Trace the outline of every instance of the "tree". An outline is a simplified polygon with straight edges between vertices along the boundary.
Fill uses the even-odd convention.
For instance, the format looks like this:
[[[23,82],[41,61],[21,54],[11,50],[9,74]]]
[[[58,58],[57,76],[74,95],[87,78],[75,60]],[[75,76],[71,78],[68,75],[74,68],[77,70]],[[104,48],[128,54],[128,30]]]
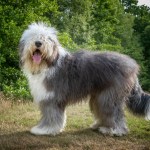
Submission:
[[[91,38],[93,33],[92,28],[90,25],[90,22],[92,18],[91,14],[92,10],[91,11],[92,4],[92,0],[83,0],[85,1],[80,0],[76,0],[72,1],[68,0],[57,0],[59,7],[58,9],[60,13],[58,17],[54,18],[52,15],[50,18],[51,21],[52,19],[52,23],[56,25],[58,29],[62,32],[67,32],[72,38],[74,42],[81,45],[82,44],[88,42]]]
[[[134,39],[137,39],[138,37],[138,42],[143,48],[140,49],[141,52],[142,49],[142,54],[143,58],[142,63],[144,64],[143,66],[142,73],[144,74],[141,78],[141,79],[143,83],[143,88],[146,90],[150,91],[150,78],[149,74],[150,70],[150,52],[148,39],[150,38],[149,35],[150,17],[150,8],[144,5],[140,6],[137,5],[138,1],[139,0],[121,0],[121,2],[124,6],[125,12],[129,13],[135,17],[134,22],[133,31]],[[139,49],[138,50],[135,51],[138,51]]]
[[[120,3],[123,5],[126,12],[130,13],[133,11],[131,10],[135,10],[134,9],[137,5],[138,4],[138,0],[120,0]]]
[[[12,1],[8,0],[6,1],[1,1],[0,4],[0,27],[1,25],[0,32],[0,67],[1,73],[0,77],[1,82],[0,89],[5,91],[7,90],[16,94],[20,95],[20,93],[26,95],[24,96],[28,95],[28,93],[26,89],[27,88],[26,84],[23,79],[23,77],[20,71],[19,66],[19,61],[17,48],[18,46],[19,40],[23,31],[27,26],[29,24],[35,21],[45,21],[50,23],[49,19],[44,15],[48,12],[52,12],[53,14],[57,14],[57,8],[58,8],[57,4],[55,0],[50,2],[47,0],[43,0],[42,2],[38,1],[36,5],[39,7],[35,7],[35,1]]]

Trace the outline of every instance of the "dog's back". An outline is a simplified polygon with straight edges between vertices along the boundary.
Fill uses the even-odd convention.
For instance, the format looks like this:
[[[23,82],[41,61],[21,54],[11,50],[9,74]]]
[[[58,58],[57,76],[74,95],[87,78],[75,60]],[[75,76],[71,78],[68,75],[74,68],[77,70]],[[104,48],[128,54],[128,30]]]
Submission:
[[[68,83],[75,85],[84,89],[89,86],[92,89],[97,90],[95,89],[100,89],[100,90],[110,87],[108,86],[113,86],[113,84],[123,84],[128,80],[134,80],[136,77],[138,73],[139,69],[139,67],[135,60],[125,55],[113,52],[102,52],[98,53],[98,52],[81,51],[79,52],[73,53],[71,57],[68,58],[68,63],[66,60],[65,62],[65,66],[68,73],[68,77],[67,78],[71,81]]]

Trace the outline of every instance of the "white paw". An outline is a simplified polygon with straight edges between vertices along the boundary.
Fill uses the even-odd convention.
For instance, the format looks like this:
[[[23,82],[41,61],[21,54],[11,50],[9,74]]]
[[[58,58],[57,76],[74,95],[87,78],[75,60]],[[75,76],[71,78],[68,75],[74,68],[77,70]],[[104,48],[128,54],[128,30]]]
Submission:
[[[40,128],[39,126],[35,126],[29,131],[33,134],[38,135],[54,135],[54,136],[59,133],[62,131],[60,130],[56,130],[55,128],[45,127]]]
[[[100,127],[100,123],[97,121],[94,122],[94,123],[90,125],[90,127],[92,130],[96,130]]]
[[[103,127],[99,127],[99,132],[103,133],[101,134],[112,135],[112,128]]]
[[[126,129],[116,128],[112,130],[112,134],[116,136],[122,136],[127,134],[128,133],[128,129]]]
[[[103,135],[104,134],[112,136],[122,136],[127,134],[128,132],[128,130],[126,129],[116,128],[112,129],[114,128],[100,127],[99,129],[99,133],[100,131]]]
[[[149,121],[150,119],[150,110],[145,117],[145,120]]]
[[[145,119],[145,120],[149,121],[150,119],[150,103],[149,101],[147,108]]]

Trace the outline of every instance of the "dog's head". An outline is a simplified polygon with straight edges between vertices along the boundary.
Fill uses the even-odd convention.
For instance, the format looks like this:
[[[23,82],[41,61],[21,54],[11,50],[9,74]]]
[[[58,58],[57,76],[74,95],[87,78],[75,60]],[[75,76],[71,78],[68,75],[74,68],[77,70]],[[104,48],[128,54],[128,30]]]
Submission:
[[[26,70],[32,73],[37,73],[41,71],[41,69],[47,68],[48,67],[53,64],[53,62],[57,59],[58,55],[58,47],[59,43],[57,39],[56,30],[53,28],[49,27],[43,23],[34,23],[30,25],[29,25],[28,29],[24,31],[24,32],[20,40],[19,46],[20,62],[21,67]]]

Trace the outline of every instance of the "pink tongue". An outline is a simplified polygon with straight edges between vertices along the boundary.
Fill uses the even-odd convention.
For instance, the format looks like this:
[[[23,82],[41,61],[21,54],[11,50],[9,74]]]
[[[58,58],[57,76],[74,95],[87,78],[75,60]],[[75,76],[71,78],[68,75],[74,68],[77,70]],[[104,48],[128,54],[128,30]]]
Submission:
[[[41,62],[41,55],[37,53],[35,53],[32,57],[33,61],[38,64]]]

